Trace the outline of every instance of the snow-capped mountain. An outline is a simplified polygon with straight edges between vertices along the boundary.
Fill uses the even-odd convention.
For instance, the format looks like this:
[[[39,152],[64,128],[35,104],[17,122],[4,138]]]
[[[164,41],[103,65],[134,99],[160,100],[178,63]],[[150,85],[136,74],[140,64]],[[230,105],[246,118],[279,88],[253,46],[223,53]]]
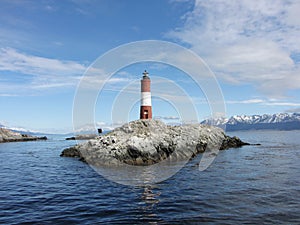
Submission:
[[[251,115],[249,116],[245,115],[233,116],[229,118],[224,118],[208,119],[201,122],[203,124],[208,124],[218,126],[226,126],[226,130],[230,131],[231,130],[238,130],[261,129],[276,129],[285,130],[300,129],[300,113],[295,113],[291,114],[287,113],[277,113],[279,114],[268,115],[270,114],[258,115]]]
[[[38,134],[42,134],[44,133],[33,130],[29,130],[25,128],[19,127],[11,127],[6,125],[0,124],[0,128],[2,128],[10,130],[18,133],[25,134],[33,135]]]

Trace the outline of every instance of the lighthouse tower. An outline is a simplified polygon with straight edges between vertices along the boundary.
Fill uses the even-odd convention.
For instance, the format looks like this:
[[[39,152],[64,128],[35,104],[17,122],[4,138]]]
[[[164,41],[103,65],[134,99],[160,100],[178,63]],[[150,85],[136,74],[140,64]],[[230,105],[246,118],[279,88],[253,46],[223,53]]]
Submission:
[[[152,110],[151,99],[150,84],[151,82],[147,71],[145,70],[143,74],[143,77],[141,81],[141,100],[140,115],[140,119],[152,119]]]

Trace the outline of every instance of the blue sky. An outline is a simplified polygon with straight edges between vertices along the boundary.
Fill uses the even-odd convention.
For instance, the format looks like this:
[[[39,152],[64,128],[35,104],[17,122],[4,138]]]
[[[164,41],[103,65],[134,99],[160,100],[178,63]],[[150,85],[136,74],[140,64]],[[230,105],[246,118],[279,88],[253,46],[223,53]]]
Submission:
[[[226,116],[241,114],[258,114],[300,111],[300,2],[287,0],[277,1],[260,0],[254,1],[223,0],[199,1],[175,0],[156,0],[152,1],[140,0],[44,0],[38,1],[22,0],[0,0],[0,124],[11,126],[19,126],[34,130],[49,132],[67,132],[72,130],[73,102],[77,87],[84,73],[97,58],[108,51],[121,45],[136,41],[151,40],[169,41],[183,46],[193,51],[201,57],[215,75],[223,94],[226,107]],[[191,98],[198,113],[198,120],[206,119],[212,115],[204,94],[189,77],[177,68],[157,63],[145,62],[131,65],[118,71],[105,86],[105,90],[101,92],[95,105],[95,116],[96,126],[111,127],[113,122],[111,108],[120,91],[134,81],[138,82],[144,69],[147,69],[152,77],[152,85],[159,84],[159,77],[174,81]],[[172,122],[181,115],[173,108],[181,99],[178,92],[161,88],[160,96],[153,97],[153,111],[155,116]],[[128,120],[138,119],[139,103],[133,101]],[[173,99],[173,107],[168,99]]]

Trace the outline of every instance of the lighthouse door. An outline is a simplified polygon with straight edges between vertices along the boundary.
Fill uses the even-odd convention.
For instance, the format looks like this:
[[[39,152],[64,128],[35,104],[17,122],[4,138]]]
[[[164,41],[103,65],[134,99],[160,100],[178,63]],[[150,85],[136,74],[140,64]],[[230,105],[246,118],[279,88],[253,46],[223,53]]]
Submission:
[[[147,119],[148,119],[148,110],[145,110],[144,113],[144,118]]]

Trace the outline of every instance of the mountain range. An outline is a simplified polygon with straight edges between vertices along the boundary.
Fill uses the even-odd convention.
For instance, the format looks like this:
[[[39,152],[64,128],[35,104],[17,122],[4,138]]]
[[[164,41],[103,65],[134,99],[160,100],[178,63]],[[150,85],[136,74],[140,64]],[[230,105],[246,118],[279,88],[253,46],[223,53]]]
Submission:
[[[249,116],[245,115],[233,116],[229,118],[224,118],[208,119],[201,122],[201,124],[208,124],[216,126],[220,126],[228,131],[245,130],[264,130],[268,129],[283,130],[293,130],[300,129],[300,113],[277,113],[279,114],[268,115],[270,114],[258,115],[251,115]]]
[[[39,135],[44,134],[44,133],[36,131],[30,130],[24,128],[18,127],[9,127],[2,124],[0,124],[0,128],[2,128],[10,130],[14,132],[21,133],[21,134],[34,135]]]

